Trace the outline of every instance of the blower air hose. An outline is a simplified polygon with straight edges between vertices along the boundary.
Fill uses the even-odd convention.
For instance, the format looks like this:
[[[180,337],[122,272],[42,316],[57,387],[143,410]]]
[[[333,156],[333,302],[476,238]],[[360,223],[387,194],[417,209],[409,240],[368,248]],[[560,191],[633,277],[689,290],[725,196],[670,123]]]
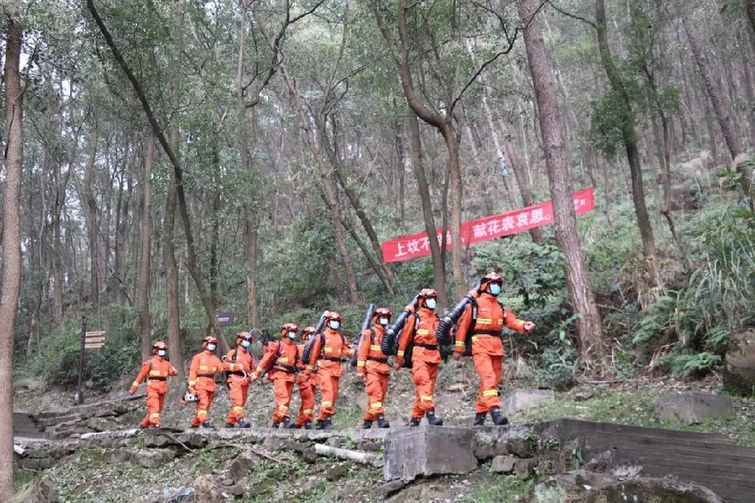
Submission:
[[[464,296],[451,311],[444,315],[440,320],[435,334],[439,344],[444,345],[449,345],[453,343],[450,336],[450,332],[452,328],[459,320],[468,304],[474,301],[474,297],[473,294],[479,289],[480,285],[478,282],[478,285]]]
[[[361,347],[362,335],[363,333],[370,328],[370,325],[376,308],[375,304],[369,304],[359,333],[360,334],[357,346],[354,351],[351,358],[350,362],[350,366],[355,367],[357,366],[358,356],[358,352],[360,345]]]
[[[402,330],[407,319],[411,313],[410,306],[415,308],[419,299],[419,295],[416,295],[407,307],[400,314],[394,323],[387,328],[381,342],[381,350],[386,356],[396,355],[397,346],[396,342],[397,336]]]

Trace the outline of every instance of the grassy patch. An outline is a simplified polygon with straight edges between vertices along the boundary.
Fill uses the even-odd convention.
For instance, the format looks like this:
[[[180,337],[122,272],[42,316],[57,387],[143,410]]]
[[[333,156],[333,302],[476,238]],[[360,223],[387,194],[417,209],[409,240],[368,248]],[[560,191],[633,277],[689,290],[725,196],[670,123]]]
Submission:
[[[491,478],[483,484],[477,487],[471,496],[470,500],[479,503],[491,503],[515,501],[517,497],[522,496],[530,490],[531,490],[534,484],[534,480],[523,480],[514,475],[498,476],[491,474]]]
[[[517,416],[516,420],[529,422],[546,421],[566,417],[595,421],[688,431],[720,433],[727,436],[740,445],[755,446],[755,424],[752,419],[752,412],[755,407],[755,401],[734,398],[737,411],[734,417],[728,419],[722,418],[702,422],[698,424],[689,424],[678,421],[660,419],[655,412],[653,402],[659,395],[658,390],[641,390],[630,392],[608,390],[587,401],[577,401],[568,393],[557,393],[555,402],[544,407],[529,410]]]

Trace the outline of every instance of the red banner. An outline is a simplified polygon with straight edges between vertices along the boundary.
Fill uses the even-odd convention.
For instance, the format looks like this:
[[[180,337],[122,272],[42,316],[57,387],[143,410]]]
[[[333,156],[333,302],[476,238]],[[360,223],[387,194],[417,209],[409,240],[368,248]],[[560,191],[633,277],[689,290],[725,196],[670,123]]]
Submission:
[[[539,204],[508,212],[462,223],[461,230],[462,245],[466,246],[484,241],[498,238],[551,224],[553,220],[553,212],[551,200]],[[381,243],[384,263],[404,261],[430,255],[431,253],[427,233],[423,232],[405,236]],[[594,209],[594,197],[592,187],[574,193],[572,197],[576,213],[580,215]],[[451,229],[447,229],[447,251],[452,249]],[[442,230],[438,227],[437,234],[439,244],[442,238]]]

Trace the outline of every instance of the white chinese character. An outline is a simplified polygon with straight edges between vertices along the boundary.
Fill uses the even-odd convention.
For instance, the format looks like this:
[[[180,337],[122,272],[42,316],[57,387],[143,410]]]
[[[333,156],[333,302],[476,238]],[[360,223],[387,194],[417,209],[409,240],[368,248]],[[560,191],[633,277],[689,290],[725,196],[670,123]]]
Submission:
[[[496,235],[500,233],[501,231],[499,224],[499,220],[497,219],[493,219],[487,223],[487,228],[490,235]]]
[[[543,209],[541,208],[534,208],[531,212],[531,216],[530,220],[533,224],[542,222],[544,219]]]
[[[400,241],[398,241],[397,244],[397,250],[396,257],[401,257],[407,255],[407,253],[404,249],[404,247]]]
[[[417,240],[410,240],[407,244],[407,248],[409,253],[415,254],[416,253],[420,253],[419,247],[421,243]]]
[[[427,251],[430,249],[429,244],[429,238],[426,236],[420,239],[421,243],[421,249],[425,251]]]
[[[483,224],[474,224],[473,227],[473,238],[476,239],[482,238],[487,236],[487,233],[486,226],[483,222]]]
[[[514,229],[515,225],[513,217],[509,216],[505,217],[501,220],[501,227],[503,232]]]
[[[517,215],[517,224],[516,222],[517,227],[527,226],[529,223],[528,217],[528,213],[526,211]]]

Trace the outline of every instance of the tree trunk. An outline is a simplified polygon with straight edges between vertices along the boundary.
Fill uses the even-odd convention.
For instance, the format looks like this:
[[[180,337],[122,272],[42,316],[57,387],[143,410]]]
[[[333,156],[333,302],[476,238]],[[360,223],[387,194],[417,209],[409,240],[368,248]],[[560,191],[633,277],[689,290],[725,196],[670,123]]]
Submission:
[[[607,24],[604,0],[596,0],[596,26],[598,45],[602,63],[612,89],[620,98],[626,114],[626,119],[622,125],[622,134],[630,170],[633,204],[643,246],[643,254],[655,278],[658,278],[655,261],[656,251],[656,246],[646,204],[639,152],[637,146],[637,135],[635,127],[635,119],[629,96],[626,90],[621,76],[614,64],[607,38]]]
[[[6,86],[6,140],[4,156],[5,174],[3,200],[2,259],[2,281],[0,285],[0,380],[4,383],[0,392],[0,500],[7,501],[15,494],[13,436],[13,357],[22,269],[20,241],[20,197],[23,161],[22,94],[19,69],[22,40],[22,26],[12,17],[8,15],[4,77]]]
[[[575,312],[578,316],[576,327],[579,349],[583,361],[602,370],[604,365],[601,321],[595,302],[588,272],[583,261],[579,236],[576,224],[576,216],[571,196],[573,184],[567,161],[566,149],[559,111],[557,89],[552,67],[547,55],[539,19],[536,14],[540,0],[518,0],[519,15],[525,23],[524,38],[529,68],[540,113],[539,119],[545,150],[545,156],[556,229],[557,240],[564,255],[568,290]]]
[[[98,126],[96,120],[90,138],[90,146],[89,157],[85,171],[84,177],[82,194],[86,218],[87,236],[88,249],[89,253],[90,283],[90,291],[89,300],[95,306],[99,305],[99,288],[100,282],[98,274],[99,272],[99,248],[97,242],[99,221],[97,203],[93,187],[95,172],[95,165],[97,153],[98,133]]]
[[[246,282],[247,288],[247,311],[249,323],[254,327],[258,327],[259,323],[259,319],[256,298],[257,300],[257,266],[258,244],[258,222],[254,220],[248,215],[245,221],[246,250],[247,272]]]
[[[150,358],[152,342],[150,308],[150,290],[151,238],[152,231],[151,226],[151,175],[154,164],[154,136],[150,133],[146,139],[142,186],[142,198],[140,267],[138,305],[141,340],[141,351],[143,362]]]
[[[441,306],[448,306],[445,278],[445,266],[437,234],[437,229],[434,219],[428,184],[424,168],[421,138],[418,118],[415,112],[409,107],[407,115],[411,140],[412,170],[416,179],[421,203],[423,220],[429,241],[433,266],[434,286],[438,296],[438,301]]]
[[[693,55],[697,64],[699,72],[703,81],[715,115],[720,127],[731,158],[732,160],[740,152],[735,131],[731,122],[731,117],[726,113],[727,109],[722,99],[720,91],[715,81],[715,77],[709,61],[698,35],[687,14],[683,12],[682,17],[682,22],[686,33],[689,40]]]
[[[751,35],[755,35],[755,0],[745,0],[745,6],[750,25],[752,29]]]

